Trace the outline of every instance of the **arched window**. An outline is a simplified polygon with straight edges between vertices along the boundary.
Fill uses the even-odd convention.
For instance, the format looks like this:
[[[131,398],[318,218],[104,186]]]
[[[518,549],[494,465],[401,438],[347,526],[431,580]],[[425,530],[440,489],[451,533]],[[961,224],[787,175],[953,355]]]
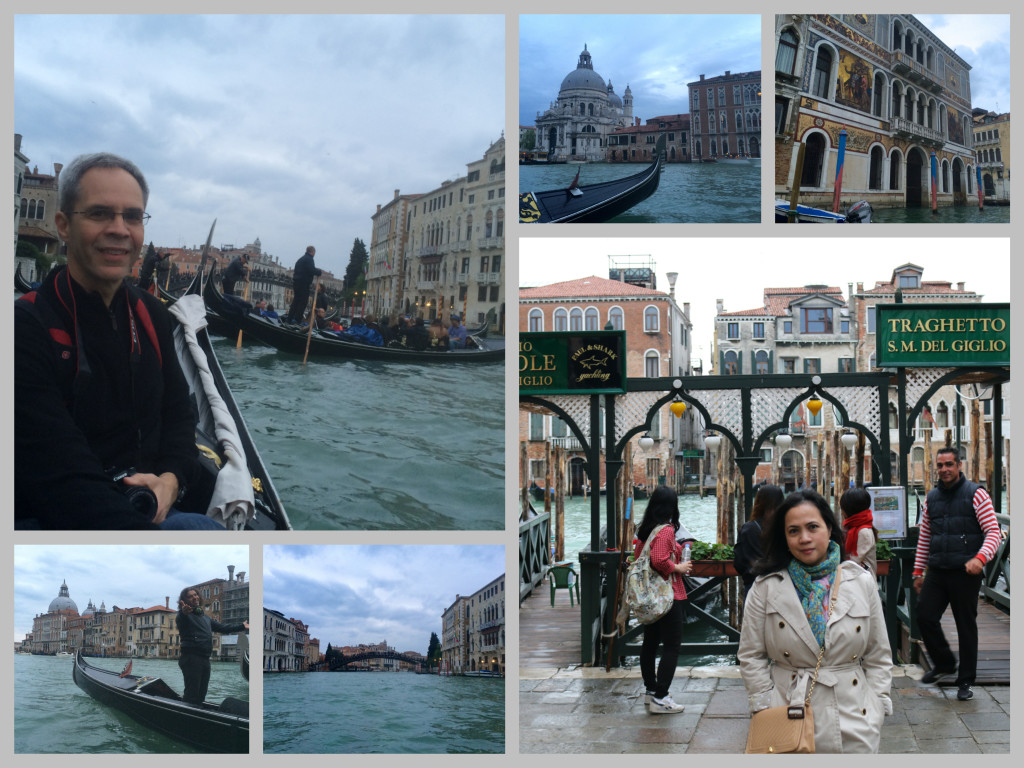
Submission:
[[[473,222],[472,215],[467,215],[466,222],[466,240],[470,240],[472,237],[472,224]]]
[[[874,79],[874,87],[872,97],[872,114],[877,117],[883,117],[883,113],[885,82],[881,73],[876,73]]]
[[[802,187],[823,187],[823,173],[827,149],[824,136],[820,133],[811,133],[806,140],[805,161],[801,183]]]
[[[566,309],[562,308],[557,308],[554,313],[554,331],[564,331],[568,330],[568,314]]]
[[[884,160],[884,153],[881,147],[876,145],[872,149],[870,155],[869,189],[878,190],[882,190],[882,175]]]
[[[695,143],[695,156],[699,158],[703,156],[702,153],[702,148],[700,139],[697,139]]]
[[[901,187],[901,172],[902,154],[897,150],[893,150],[890,157],[889,178],[889,190],[899,190]]]
[[[599,321],[599,313],[597,309],[593,307],[588,307],[584,313],[584,320],[585,330],[600,330]]]
[[[574,307],[570,310],[569,317],[569,331],[579,331],[583,330],[583,311],[578,307]]]
[[[760,350],[755,353],[755,373],[762,375],[766,375],[770,373],[769,366],[769,356],[767,351],[763,350]]]
[[[489,238],[492,237],[493,225],[493,216],[492,212],[488,211],[485,218],[485,238]]]
[[[832,77],[832,70],[833,58],[831,50],[827,47],[823,45],[818,48],[812,86],[812,94],[817,97],[823,99],[828,99]]]
[[[20,218],[27,218],[28,199],[23,197],[20,204]]]
[[[792,29],[787,28],[781,32],[776,58],[776,71],[791,75],[794,74],[795,63],[798,46],[798,39]]]
[[[36,218],[41,220],[45,218],[45,201],[40,199],[37,203],[36,214]]]
[[[645,377],[650,378],[656,378],[660,376],[660,357],[658,351],[651,350],[645,353]]]
[[[942,190],[945,194],[951,191],[950,180],[950,168],[947,160],[943,160],[941,168],[941,174]]]
[[[724,365],[723,375],[736,375],[738,372],[738,365],[739,365],[737,352],[730,350],[724,354],[723,361]]]
[[[36,200],[30,200],[28,210],[28,219],[36,219]]]
[[[657,307],[649,306],[644,309],[644,330],[647,332],[657,332],[659,329],[659,312]]]
[[[504,218],[503,209],[499,209],[496,214],[496,218],[495,237],[503,237],[503,220]]]
[[[890,117],[894,118],[902,116],[901,106],[903,97],[903,91],[901,83],[897,82],[892,83],[891,104],[891,113]]]
[[[609,310],[608,319],[614,330],[624,330],[623,313],[621,307],[613,307]]]

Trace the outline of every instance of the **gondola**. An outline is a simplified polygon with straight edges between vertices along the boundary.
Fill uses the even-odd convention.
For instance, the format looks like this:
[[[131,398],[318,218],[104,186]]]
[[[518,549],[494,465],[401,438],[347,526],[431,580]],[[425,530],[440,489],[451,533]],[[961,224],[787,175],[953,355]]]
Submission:
[[[475,347],[458,350],[420,350],[390,346],[376,346],[338,339],[314,330],[309,335],[308,327],[286,326],[275,320],[265,318],[240,309],[224,299],[212,280],[206,280],[203,290],[207,308],[231,323],[233,328],[256,340],[282,351],[304,356],[309,338],[309,356],[415,362],[502,362],[506,354],[502,343],[474,338]]]
[[[218,704],[205,702],[200,706],[187,703],[160,678],[124,674],[88,665],[79,649],[75,657],[73,667],[73,681],[91,696],[102,703],[122,711],[143,725],[204,752],[231,753],[247,753],[249,738],[248,702],[231,697]]]
[[[220,468],[214,474],[213,504],[223,503],[237,505],[232,518],[239,522],[247,513],[244,507],[251,497],[253,513],[242,525],[247,530],[285,530],[292,529],[287,514],[237,405],[212,346],[205,325],[208,313],[201,297],[200,279],[202,273],[198,273],[185,295],[168,307],[176,322],[174,326],[175,346],[189,385],[198,419],[196,435],[213,448],[220,461]],[[191,355],[185,341],[188,336],[192,339]],[[208,370],[204,372],[199,367],[203,362]]]
[[[23,295],[33,290],[32,285],[21,275],[20,263],[16,268],[14,280],[15,285],[14,286],[15,291]]]
[[[866,201],[859,201],[853,205],[844,213],[836,213],[826,210],[798,204],[796,218],[798,223],[870,223],[872,211],[870,204]],[[790,202],[776,199],[775,204],[775,223],[787,223],[789,219]]]
[[[648,168],[641,172],[625,178],[583,186],[578,185],[575,180],[567,188],[540,192],[525,192],[520,194],[520,223],[598,223],[605,222],[626,211],[652,195],[658,187],[666,144],[665,134],[661,134],[658,140],[655,151],[655,159]]]

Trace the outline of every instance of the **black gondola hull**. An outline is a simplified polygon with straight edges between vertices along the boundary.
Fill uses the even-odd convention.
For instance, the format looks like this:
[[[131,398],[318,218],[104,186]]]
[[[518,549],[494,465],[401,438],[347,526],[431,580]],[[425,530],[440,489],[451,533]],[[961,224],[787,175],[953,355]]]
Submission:
[[[354,359],[441,363],[486,362],[503,362],[505,357],[504,348],[496,345],[492,348],[435,351],[368,345],[331,338],[314,331],[310,336],[307,328],[287,327],[275,321],[249,314],[239,312],[228,306],[212,281],[207,280],[204,290],[204,297],[207,307],[231,325],[234,330],[242,330],[243,334],[282,351],[302,356],[306,353],[307,337],[309,341],[309,356],[314,357],[326,357]]]
[[[80,650],[73,661],[73,681],[88,694],[102,703],[123,712],[144,726],[204,752],[229,753],[248,753],[249,717],[225,712],[216,705],[206,702],[202,707],[184,703],[161,679],[139,686],[140,677],[133,675],[120,676],[115,672],[91,666],[83,659]],[[152,689],[164,695],[146,694],[145,689]]]
[[[654,194],[658,187],[662,168],[665,139],[662,135],[658,141],[655,160],[644,171],[625,178],[595,184],[541,192],[520,193],[520,223],[599,223],[606,222]]]

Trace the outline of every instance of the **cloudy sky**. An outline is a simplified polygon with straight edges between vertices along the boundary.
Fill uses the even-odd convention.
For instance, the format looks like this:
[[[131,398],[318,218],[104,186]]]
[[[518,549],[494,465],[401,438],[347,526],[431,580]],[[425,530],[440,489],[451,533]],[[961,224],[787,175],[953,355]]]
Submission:
[[[151,191],[146,239],[167,247],[200,245],[217,218],[213,243],[241,246],[260,238],[264,250],[290,267],[310,243],[317,247],[317,264],[342,275],[355,237],[369,244],[375,207],[392,199],[396,188],[405,193],[427,192],[466,173],[466,164],[480,158],[505,127],[504,16],[344,16],[39,15],[14,17],[14,131],[23,135],[22,152],[44,173],[84,152],[111,151],[134,160],[146,175]]]
[[[761,17],[757,15],[704,16],[696,15],[659,15],[523,15],[519,17],[520,40],[519,57],[519,124],[533,126],[538,111],[543,113],[557,97],[562,79],[577,67],[579,55],[585,44],[591,55],[594,71],[606,81],[610,80],[620,98],[629,84],[633,96],[634,114],[642,119],[665,114],[689,113],[687,83],[698,80],[700,75],[717,76],[728,70],[734,73],[761,69]]]
[[[971,66],[970,77],[972,106],[1002,113],[1011,111],[1010,98],[1011,92],[1010,15],[944,15],[916,14],[916,17]]]
[[[179,591],[187,586],[218,578],[228,579],[228,565],[235,565],[235,575],[242,571],[249,575],[248,546],[172,546],[53,546],[15,545],[14,550],[14,640],[19,643],[32,628],[32,620],[38,614],[46,612],[51,601],[59,594],[61,585],[66,582],[71,598],[82,613],[91,600],[97,608],[104,602],[107,609],[164,605],[166,597],[170,597],[170,606],[176,608]]]
[[[264,548],[264,606],[309,624],[310,635],[319,639],[322,653],[330,642],[333,646],[386,642],[400,652],[413,650],[425,654],[433,631],[441,637],[441,614],[460,595],[471,595],[505,571],[505,554],[503,546],[337,546],[269,546]]]
[[[924,268],[922,279],[965,283],[965,289],[981,293],[985,302],[1010,302],[1010,239],[865,239],[858,237],[817,239],[799,238],[744,239],[678,238],[596,238],[520,239],[520,287],[537,286],[594,275],[608,278],[609,256],[640,258],[649,255],[655,263],[658,290],[669,292],[667,272],[679,272],[674,293],[680,306],[689,301],[693,331],[693,357],[702,359],[708,370],[717,298],[723,299],[726,313],[762,307],[765,287],[796,287],[811,284],[825,284],[838,287],[846,294],[849,283],[863,282],[865,289],[890,278],[894,268],[909,262]]]

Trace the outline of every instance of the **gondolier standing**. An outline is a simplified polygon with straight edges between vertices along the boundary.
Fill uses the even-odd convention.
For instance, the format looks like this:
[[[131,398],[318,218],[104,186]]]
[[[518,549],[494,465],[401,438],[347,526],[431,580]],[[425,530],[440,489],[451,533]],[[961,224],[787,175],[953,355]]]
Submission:
[[[225,295],[234,295],[234,289],[235,283],[244,280],[248,269],[248,253],[242,253],[231,261],[224,273],[223,280],[223,291]]]
[[[294,299],[283,321],[301,324],[302,320],[309,297],[311,285],[315,276],[322,275],[321,269],[316,268],[314,261],[315,247],[311,245],[306,248],[305,252],[296,262],[293,273],[293,287]]]
[[[230,625],[222,624],[204,614],[199,594],[195,588],[185,588],[180,592],[176,625],[180,636],[181,654],[178,667],[182,670],[185,685],[183,699],[190,704],[202,704],[206,697],[210,676],[210,659],[212,652],[212,633],[227,634],[248,631],[249,627],[248,621]]]

